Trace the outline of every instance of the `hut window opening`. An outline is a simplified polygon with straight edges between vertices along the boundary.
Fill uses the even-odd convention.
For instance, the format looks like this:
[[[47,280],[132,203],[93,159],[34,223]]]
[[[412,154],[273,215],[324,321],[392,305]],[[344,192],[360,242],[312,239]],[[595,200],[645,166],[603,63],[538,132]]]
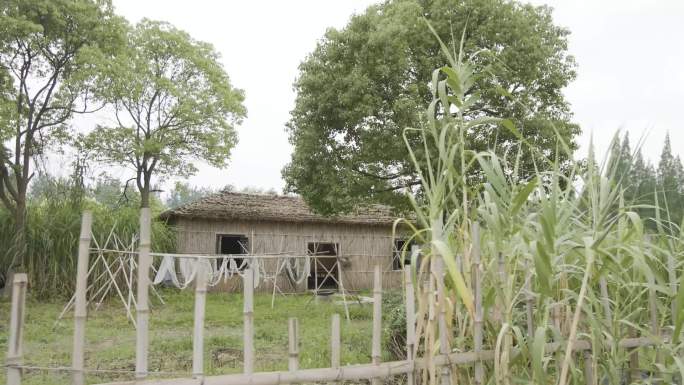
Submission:
[[[218,254],[226,255],[230,255],[240,270],[244,270],[246,268],[246,264],[244,264],[244,258],[235,257],[235,255],[244,255],[249,254],[249,239],[243,235],[217,235],[217,249]]]
[[[392,265],[393,270],[402,270],[404,265],[411,265],[411,256],[417,246],[414,241],[409,241],[406,239],[399,238],[394,240],[394,242]],[[403,255],[403,265],[402,262],[402,253]]]
[[[339,244],[335,243],[311,242],[307,246],[309,255],[313,256],[311,266],[310,275],[307,281],[307,288],[310,290],[331,289],[338,290],[339,268],[339,252]]]

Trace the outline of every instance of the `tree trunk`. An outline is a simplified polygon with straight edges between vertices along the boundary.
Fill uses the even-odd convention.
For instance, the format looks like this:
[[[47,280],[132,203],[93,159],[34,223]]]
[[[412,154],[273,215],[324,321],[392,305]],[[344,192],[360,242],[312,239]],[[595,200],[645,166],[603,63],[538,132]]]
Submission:
[[[17,189],[19,199],[16,202],[14,217],[14,232],[13,243],[10,249],[7,251],[11,257],[11,261],[5,274],[5,285],[4,290],[0,293],[5,297],[10,297],[11,295],[13,278],[15,273],[27,272],[26,265],[27,244],[26,237],[27,230],[26,219],[26,187]]]
[[[12,262],[9,267],[15,272],[26,272],[27,237],[26,239],[27,227],[26,196],[25,191],[20,194],[16,203],[15,221],[14,228],[15,228],[13,254]]]
[[[141,201],[140,207],[143,208],[149,208],[150,206],[150,189],[149,184],[146,183],[144,187],[140,189]]]

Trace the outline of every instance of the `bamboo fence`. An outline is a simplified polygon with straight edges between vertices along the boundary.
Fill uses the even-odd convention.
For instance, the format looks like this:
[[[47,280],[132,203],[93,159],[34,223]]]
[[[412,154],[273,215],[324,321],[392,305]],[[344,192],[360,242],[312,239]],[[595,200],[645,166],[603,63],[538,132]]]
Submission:
[[[406,341],[407,355],[405,360],[382,362],[382,282],[380,265],[375,266],[374,273],[371,363],[341,366],[340,316],[336,314],[332,316],[330,337],[331,357],[330,367],[324,368],[303,369],[299,367],[299,343],[300,327],[297,318],[288,319],[288,371],[254,372],[254,315],[253,301],[254,293],[253,272],[250,267],[244,277],[244,344],[243,349],[244,365],[243,374],[204,376],[203,369],[204,316],[206,301],[206,279],[199,279],[195,291],[192,374],[186,378],[146,380],[146,376],[157,373],[148,371],[147,364],[149,338],[148,321],[148,276],[144,273],[149,271],[149,209],[141,212],[140,274],[138,287],[136,363],[133,381],[111,382],[105,385],[271,385],[370,380],[372,384],[381,384],[396,376],[405,375],[407,385],[422,383],[416,373],[433,371],[442,385],[453,384],[451,372],[456,366],[473,365],[475,384],[487,383],[483,366],[485,362],[495,360],[497,351],[482,349],[482,322],[481,263],[477,241],[479,237],[477,225],[473,230],[472,275],[475,289],[474,350],[467,352],[453,352],[450,347],[444,306],[435,306],[431,316],[436,316],[440,342],[439,353],[427,357],[417,357],[417,348],[415,295],[411,269],[406,265],[403,273],[406,311]],[[71,372],[73,385],[84,385],[87,373],[104,372],[85,368],[86,276],[88,268],[88,254],[90,227],[92,220],[90,213],[84,213],[82,223],[77,274],[74,340],[72,366],[65,368],[41,368],[23,365],[22,336],[27,280],[25,273],[14,275],[6,368],[8,385],[21,385],[23,370],[47,370]],[[584,374],[587,385],[596,383],[592,365],[592,344],[588,341],[579,339],[570,344],[556,342],[544,344],[544,354],[549,355],[566,349],[575,357],[584,361]],[[630,372],[633,377],[638,375],[638,349],[647,346],[659,346],[669,339],[658,330],[653,329],[650,337],[633,336],[616,342],[619,348],[630,350]],[[435,290],[437,302],[444,301],[444,267],[441,258],[435,258],[431,264],[430,284]],[[510,351],[510,360],[521,354],[525,349],[513,346]],[[651,327],[656,328],[658,324],[652,312]]]

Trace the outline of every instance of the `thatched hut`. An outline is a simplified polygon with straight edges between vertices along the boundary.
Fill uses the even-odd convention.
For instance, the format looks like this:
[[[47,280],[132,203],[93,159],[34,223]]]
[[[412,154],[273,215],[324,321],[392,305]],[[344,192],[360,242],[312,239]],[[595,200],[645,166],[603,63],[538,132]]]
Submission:
[[[177,252],[183,254],[221,254],[235,259],[268,256],[262,259],[264,272],[274,276],[279,290],[293,292],[309,290],[336,289],[341,285],[348,291],[361,291],[372,287],[374,265],[380,264],[383,274],[383,287],[400,287],[402,278],[401,271],[400,251],[406,240],[393,234],[392,228],[395,218],[388,207],[379,205],[369,205],[347,214],[329,217],[314,213],[301,198],[292,196],[264,195],[222,192],[165,212],[161,216],[177,229]],[[298,283],[282,269],[282,259],[295,256],[301,260],[306,255],[310,256],[310,275]],[[223,286],[235,290],[240,280],[234,280]],[[272,290],[272,283],[261,286],[261,290]]]

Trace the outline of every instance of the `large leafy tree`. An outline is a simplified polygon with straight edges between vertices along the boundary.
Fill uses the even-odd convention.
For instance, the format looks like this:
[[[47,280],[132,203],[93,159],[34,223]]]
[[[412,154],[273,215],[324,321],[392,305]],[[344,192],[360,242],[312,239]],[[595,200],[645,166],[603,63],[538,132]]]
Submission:
[[[557,141],[560,137],[571,151],[576,147],[574,138],[581,131],[571,120],[569,106],[562,93],[563,88],[575,77],[575,62],[567,52],[567,30],[554,25],[550,9],[503,0],[392,0],[370,7],[364,13],[354,16],[343,30],[330,29],[315,49],[300,66],[300,74],[294,86],[298,96],[288,126],[294,150],[291,161],[282,171],[289,191],[299,193],[316,209],[325,213],[344,211],[365,200],[401,205],[400,190],[419,185],[402,138],[403,129],[421,124],[421,113],[431,101],[429,86],[434,69],[446,64],[438,42],[427,26],[426,19],[444,42],[455,42],[454,51],[459,51],[459,41],[464,30],[463,53],[472,57],[475,72],[487,75],[476,77],[473,89],[480,96],[468,118],[486,116],[512,119],[528,143],[541,150],[538,154],[551,158],[567,159],[568,153]],[[501,154],[515,149],[519,141],[516,133],[493,124],[468,133],[468,147],[475,150],[493,149]],[[526,153],[523,159],[523,172],[534,169],[534,156]]]
[[[75,113],[84,113],[92,111],[92,106],[88,106],[89,92],[97,58],[107,58],[122,40],[122,20],[114,15],[110,0],[5,0],[0,3],[0,202],[11,213],[14,220],[15,257],[11,267],[23,268],[23,260],[25,252],[26,213],[27,195],[29,184],[34,174],[31,165],[34,157],[41,154],[45,148],[64,136],[70,120]]]
[[[97,95],[112,106],[116,124],[109,126],[100,126],[87,137],[85,144],[95,157],[103,162],[129,166],[135,173],[134,179],[141,196],[141,207],[149,207],[153,177],[188,176],[197,171],[192,161],[200,159],[218,167],[224,166],[236,141],[235,127],[245,115],[246,111],[242,104],[244,97],[242,91],[232,87],[228,76],[219,61],[219,55],[211,45],[195,40],[186,33],[167,23],[144,20],[130,30],[127,47],[112,61],[97,83]]]

